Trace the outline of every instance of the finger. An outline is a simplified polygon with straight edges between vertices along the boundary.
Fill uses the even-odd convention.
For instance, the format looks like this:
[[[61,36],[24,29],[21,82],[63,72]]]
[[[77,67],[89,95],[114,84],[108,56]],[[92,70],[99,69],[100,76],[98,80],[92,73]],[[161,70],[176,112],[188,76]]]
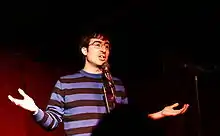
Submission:
[[[179,104],[180,103],[176,103],[172,105],[171,104],[171,108],[177,107]]]
[[[180,112],[180,114],[182,114],[186,111],[187,107],[187,105],[185,103],[184,106],[179,110]]]
[[[13,98],[11,95],[8,95],[9,100],[10,100],[16,105],[20,105],[21,104],[21,100]]]
[[[14,102],[14,101],[15,97],[14,99],[11,95],[8,95],[8,99],[13,102]]]
[[[182,110],[181,114],[185,113],[187,110],[189,106],[188,104],[185,104]]]
[[[18,90],[21,95],[25,98],[25,97],[29,97],[28,96],[23,90],[19,88]]]

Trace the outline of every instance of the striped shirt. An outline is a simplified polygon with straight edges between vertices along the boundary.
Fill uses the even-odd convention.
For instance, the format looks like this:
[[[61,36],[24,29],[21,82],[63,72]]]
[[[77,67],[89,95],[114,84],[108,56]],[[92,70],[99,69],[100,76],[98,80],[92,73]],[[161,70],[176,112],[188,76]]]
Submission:
[[[57,82],[52,93],[48,104],[45,111],[39,109],[38,113],[33,117],[40,125],[48,130],[52,130],[56,128],[60,122],[64,122],[64,128],[66,136],[90,136],[93,130],[103,116],[106,112],[105,103],[103,99],[103,91],[102,89],[103,85],[102,78],[102,74],[94,74],[88,73],[82,70],[81,70],[74,74],[61,77]],[[116,102],[122,104],[127,104],[128,102],[127,98],[125,94],[125,89],[120,79],[113,77],[114,82],[116,91]]]

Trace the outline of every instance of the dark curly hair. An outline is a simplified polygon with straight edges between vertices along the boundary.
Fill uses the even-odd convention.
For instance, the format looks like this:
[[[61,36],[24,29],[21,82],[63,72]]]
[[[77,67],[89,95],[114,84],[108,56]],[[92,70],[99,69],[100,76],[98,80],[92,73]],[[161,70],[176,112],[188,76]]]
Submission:
[[[100,32],[92,32],[88,33],[86,35],[82,36],[79,46],[80,51],[82,47],[84,47],[88,48],[90,40],[90,39],[94,38],[98,38],[102,37],[103,40],[109,40],[109,36],[107,34]]]

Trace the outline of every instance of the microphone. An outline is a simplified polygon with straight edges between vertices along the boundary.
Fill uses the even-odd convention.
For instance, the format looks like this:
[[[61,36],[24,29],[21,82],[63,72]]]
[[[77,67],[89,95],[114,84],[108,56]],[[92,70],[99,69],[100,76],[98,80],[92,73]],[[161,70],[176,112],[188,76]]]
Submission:
[[[206,73],[211,73],[216,71],[217,70],[217,66],[213,65],[215,66],[211,66],[208,68],[204,68],[206,67],[192,64],[185,64],[187,63],[183,64],[183,67],[193,71],[201,72]]]
[[[101,64],[101,69],[107,71],[109,71],[110,67],[111,66],[107,63],[109,62],[105,62],[105,64],[104,62],[102,66]]]
[[[105,64],[104,62],[102,66],[101,64],[101,69],[103,72],[103,73],[108,80],[108,81],[112,82],[112,79],[110,70],[110,66],[108,62],[105,62]]]
[[[184,64],[184,68],[188,68],[193,70],[197,70],[202,72],[206,71],[201,67],[196,65],[188,64]]]

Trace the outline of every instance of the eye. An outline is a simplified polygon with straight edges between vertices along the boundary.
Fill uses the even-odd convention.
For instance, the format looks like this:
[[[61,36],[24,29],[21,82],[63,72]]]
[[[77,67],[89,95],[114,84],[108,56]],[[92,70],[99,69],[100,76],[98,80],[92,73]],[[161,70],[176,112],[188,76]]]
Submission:
[[[106,49],[109,49],[110,48],[109,44],[105,44]]]
[[[93,45],[97,47],[101,47],[101,44],[99,43],[94,43]]]

